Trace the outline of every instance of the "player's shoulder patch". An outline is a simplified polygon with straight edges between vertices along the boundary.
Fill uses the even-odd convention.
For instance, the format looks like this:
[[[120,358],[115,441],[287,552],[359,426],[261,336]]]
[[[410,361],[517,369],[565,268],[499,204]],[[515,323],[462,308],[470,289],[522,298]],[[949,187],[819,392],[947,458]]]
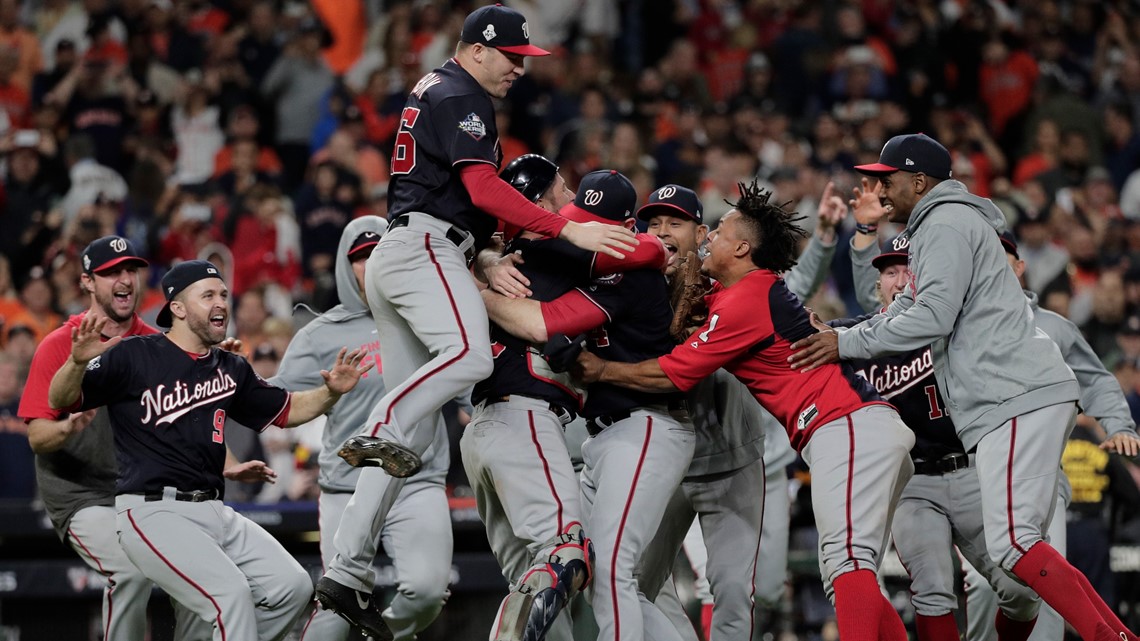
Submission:
[[[443,79],[440,74],[433,71],[427,74],[420,79],[414,87],[411,93],[415,95],[417,99],[422,99],[424,93],[431,87],[441,83]]]
[[[476,140],[480,140],[486,136],[486,124],[476,113],[472,112],[467,115],[465,119],[459,122],[458,126],[460,130],[468,134]]]

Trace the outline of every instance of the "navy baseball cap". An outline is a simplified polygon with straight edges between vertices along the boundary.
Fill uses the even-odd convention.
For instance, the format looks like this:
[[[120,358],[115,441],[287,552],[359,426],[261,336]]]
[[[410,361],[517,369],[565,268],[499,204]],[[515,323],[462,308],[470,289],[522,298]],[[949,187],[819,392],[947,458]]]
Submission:
[[[560,215],[573,221],[581,223],[589,222],[622,223],[632,218],[637,199],[636,189],[628,178],[615,170],[598,170],[588,174],[582,179],[574,200],[561,209]]]
[[[351,260],[358,252],[362,252],[366,250],[370,253],[373,248],[377,245],[380,239],[380,234],[373,231],[365,231],[357,236],[351,244],[347,253]]]
[[[871,263],[873,267],[881,271],[890,265],[907,263],[909,259],[909,238],[902,236],[896,236],[891,242],[891,249],[881,253],[872,259]]]
[[[89,275],[106,270],[123,263],[131,263],[143,267],[148,266],[148,262],[139,256],[133,244],[127,239],[117,236],[105,236],[90,243],[83,251],[81,255],[82,270]]]
[[[524,16],[513,9],[496,4],[480,8],[469,14],[465,20],[460,38],[462,42],[473,44],[478,43],[510,53],[525,56],[550,56],[550,52],[530,44],[528,25]]]
[[[693,190],[674,184],[667,184],[651,193],[646,203],[637,212],[637,218],[646,221],[657,215],[671,215],[691,219],[699,224],[703,224],[703,209],[700,199]]]
[[[1013,234],[1009,230],[999,233],[999,237],[1006,252],[1012,255],[1016,259],[1020,260],[1018,249],[1018,244]]]
[[[170,269],[162,278],[161,285],[166,302],[156,318],[156,325],[168,328],[172,326],[172,316],[169,304],[177,294],[196,282],[210,278],[222,279],[221,271],[214,265],[208,261],[202,260],[192,260],[179,263]]]
[[[511,161],[499,176],[530,201],[535,202],[549,189],[556,179],[559,167],[544,156],[537,154],[525,154]]]
[[[952,176],[950,155],[945,147],[925,134],[920,133],[895,136],[886,142],[881,152],[879,163],[855,166],[855,171],[872,176],[880,176],[902,171],[913,173],[922,173],[937,179],[948,179]]]

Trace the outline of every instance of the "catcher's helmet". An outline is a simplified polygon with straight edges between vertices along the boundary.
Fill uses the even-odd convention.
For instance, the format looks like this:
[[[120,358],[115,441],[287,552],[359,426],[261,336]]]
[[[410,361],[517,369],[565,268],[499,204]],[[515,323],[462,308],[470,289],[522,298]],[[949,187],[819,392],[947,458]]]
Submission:
[[[550,187],[554,183],[559,167],[543,156],[538,154],[526,154],[515,159],[501,172],[500,177],[532,202],[536,202]]]

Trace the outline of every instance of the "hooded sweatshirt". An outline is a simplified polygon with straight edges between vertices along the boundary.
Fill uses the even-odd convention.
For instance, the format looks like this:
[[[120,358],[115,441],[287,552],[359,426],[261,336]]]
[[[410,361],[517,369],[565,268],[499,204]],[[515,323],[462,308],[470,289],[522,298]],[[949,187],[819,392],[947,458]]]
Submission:
[[[324,383],[319,371],[331,367],[341,348],[364,348],[369,352],[364,362],[375,359],[375,367],[363,375],[356,388],[334,405],[328,416],[319,457],[319,487],[326,492],[353,492],[361,469],[352,467],[336,454],[343,443],[363,429],[372,410],[385,393],[376,324],[366,303],[360,294],[347,253],[352,241],[365,230],[382,234],[387,228],[387,221],[375,216],[365,216],[349,222],[342,234],[336,255],[335,276],[340,303],[299,330],[290,343],[281,361],[277,375],[270,382],[290,390],[310,389]],[[410,481],[418,479],[443,482],[449,465],[449,452],[444,431],[439,431],[436,439],[423,457],[423,468]]]
[[[884,313],[839,334],[839,352],[842,359],[864,359],[933,345],[936,379],[961,441],[968,451],[974,449],[982,437],[1015,417],[1055,404],[1077,401],[1080,389],[1055,342],[1035,327],[1019,285],[1006,260],[1005,251],[995,231],[1004,228],[1004,214],[989,200],[970,194],[962,183],[949,179],[938,184],[918,202],[901,237],[909,241],[911,283]]]
[[[1066,318],[1049,310],[1039,308],[1037,294],[1026,289],[1025,295],[1037,328],[1043,331],[1057,344],[1065,361],[1073,371],[1080,386],[1080,404],[1083,412],[1099,421],[1109,436],[1122,432],[1135,433],[1135,424],[1120,385],[1116,378],[1106,370],[1100,359],[1085,339],[1076,325]]]

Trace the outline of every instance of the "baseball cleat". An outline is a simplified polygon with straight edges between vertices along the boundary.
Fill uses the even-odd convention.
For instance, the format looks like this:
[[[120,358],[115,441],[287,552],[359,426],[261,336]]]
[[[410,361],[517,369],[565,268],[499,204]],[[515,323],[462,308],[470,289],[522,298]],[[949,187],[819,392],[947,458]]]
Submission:
[[[422,463],[420,457],[413,451],[394,442],[368,436],[357,436],[347,440],[337,454],[354,467],[380,467],[393,477],[404,478],[411,476],[420,470]]]
[[[372,638],[376,641],[393,641],[393,634],[382,617],[381,611],[376,605],[372,594],[349,588],[327,577],[322,577],[317,583],[315,588],[316,596],[323,609],[332,611],[348,622],[363,636]]]

